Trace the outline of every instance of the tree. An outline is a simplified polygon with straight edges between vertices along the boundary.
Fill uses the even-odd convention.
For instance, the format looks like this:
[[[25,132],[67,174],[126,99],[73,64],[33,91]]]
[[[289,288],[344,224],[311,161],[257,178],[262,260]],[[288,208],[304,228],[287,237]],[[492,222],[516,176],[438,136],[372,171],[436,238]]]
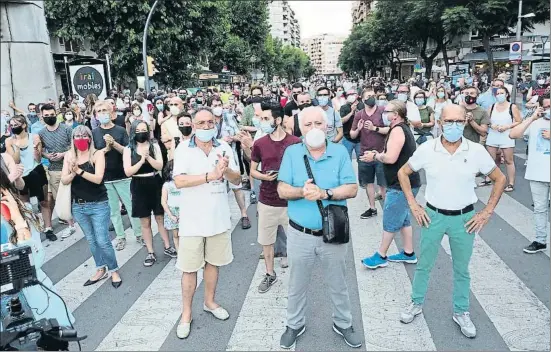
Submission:
[[[119,83],[131,81],[142,72],[142,40],[144,25],[152,3],[152,0],[99,0],[93,1],[71,0],[45,0],[45,9],[49,27],[53,34],[67,40],[90,41],[91,49],[99,55],[110,54],[113,77]],[[207,1],[160,1],[152,18],[148,33],[148,54],[155,58],[159,74],[154,78],[170,85],[180,85],[195,72],[198,59],[213,49],[223,44],[228,25],[225,13],[224,3]]]
[[[496,35],[510,33],[511,29],[516,27],[518,15],[518,0],[479,0],[475,2],[464,0],[456,0],[454,6],[447,8],[442,15],[442,19],[444,26],[448,30],[457,29],[461,33],[468,33],[472,30],[477,30],[482,37],[482,43],[487,55],[490,73],[490,79],[494,78],[494,71],[493,54],[490,43],[491,38]],[[533,28],[533,24],[545,21],[549,19],[549,0],[525,0],[523,3],[523,13],[536,13],[535,17],[522,19],[522,29],[524,30]]]

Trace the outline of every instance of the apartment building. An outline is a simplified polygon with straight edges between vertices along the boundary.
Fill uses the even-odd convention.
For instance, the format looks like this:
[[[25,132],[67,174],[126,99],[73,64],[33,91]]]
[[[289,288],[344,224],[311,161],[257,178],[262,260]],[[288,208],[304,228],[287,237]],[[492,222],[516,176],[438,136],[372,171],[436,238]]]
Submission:
[[[318,75],[335,75],[342,74],[342,70],[338,66],[338,60],[344,41],[347,38],[344,36],[334,35],[325,33],[302,40],[301,45],[302,50],[309,56],[312,64],[315,68]]]
[[[353,24],[356,25],[362,23],[373,10],[375,9],[377,1],[375,0],[361,0],[359,1],[353,1],[352,8],[352,16]]]
[[[271,0],[268,5],[269,11],[269,17],[270,31],[273,38],[278,38],[286,45],[291,45],[296,47],[300,47],[300,27],[298,21],[295,17],[295,14],[288,2],[285,0],[281,1]]]

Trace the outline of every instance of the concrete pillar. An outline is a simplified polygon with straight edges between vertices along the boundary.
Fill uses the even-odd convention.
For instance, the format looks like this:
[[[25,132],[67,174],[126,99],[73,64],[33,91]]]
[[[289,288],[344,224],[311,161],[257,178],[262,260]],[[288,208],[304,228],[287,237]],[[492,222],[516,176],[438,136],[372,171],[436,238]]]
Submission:
[[[0,0],[0,48],[1,52],[0,59],[1,66],[0,83],[0,109],[12,110],[8,108],[10,99],[14,101],[16,106],[24,110],[30,102],[39,103],[51,98],[57,101],[57,94],[52,53],[50,46],[50,42],[43,5],[43,1],[12,0],[8,2],[4,0]]]

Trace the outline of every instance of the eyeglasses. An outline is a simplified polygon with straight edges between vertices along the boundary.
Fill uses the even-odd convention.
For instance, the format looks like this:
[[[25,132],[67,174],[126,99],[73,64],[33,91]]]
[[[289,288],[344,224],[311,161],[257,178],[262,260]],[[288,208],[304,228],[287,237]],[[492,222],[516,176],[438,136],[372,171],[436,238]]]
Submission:
[[[463,125],[465,124],[467,120],[463,119],[459,120],[442,120],[442,124],[445,126],[450,126],[454,125],[456,126]]]
[[[96,113],[107,113],[111,112],[110,110],[106,109],[99,109],[101,110],[96,110]]]

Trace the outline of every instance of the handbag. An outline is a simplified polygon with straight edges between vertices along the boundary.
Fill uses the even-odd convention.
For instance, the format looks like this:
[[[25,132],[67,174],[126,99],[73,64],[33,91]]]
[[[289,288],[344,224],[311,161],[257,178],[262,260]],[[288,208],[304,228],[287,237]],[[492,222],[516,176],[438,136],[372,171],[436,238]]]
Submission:
[[[346,206],[334,204],[330,204],[324,208],[321,200],[317,200],[316,202],[322,218],[322,234],[323,242],[334,244],[345,244],[349,242],[350,236],[350,229],[348,211]],[[309,178],[311,179],[315,185],[315,180],[307,156],[304,154],[304,161]]]
[[[68,221],[72,219],[71,184],[66,185],[61,182],[59,184],[54,210],[57,215],[59,219],[63,220]]]

